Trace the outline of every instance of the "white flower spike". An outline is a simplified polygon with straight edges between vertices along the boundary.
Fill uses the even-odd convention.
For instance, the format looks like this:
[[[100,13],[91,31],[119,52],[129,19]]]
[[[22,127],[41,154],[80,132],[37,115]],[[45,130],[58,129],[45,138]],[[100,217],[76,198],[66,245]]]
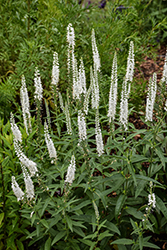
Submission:
[[[68,168],[65,182],[66,183],[72,184],[73,180],[74,182],[75,176],[75,157],[76,156],[72,155],[71,162]]]

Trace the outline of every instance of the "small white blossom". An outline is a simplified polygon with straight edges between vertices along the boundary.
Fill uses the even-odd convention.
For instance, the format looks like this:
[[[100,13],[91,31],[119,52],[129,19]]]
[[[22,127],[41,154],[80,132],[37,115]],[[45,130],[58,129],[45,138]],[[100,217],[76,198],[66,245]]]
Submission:
[[[69,183],[72,184],[72,183],[75,178],[75,157],[76,156],[72,155],[71,162],[68,168],[66,178],[65,183]]]
[[[22,136],[21,132],[18,127],[16,123],[15,124],[15,120],[13,114],[11,113],[10,121],[11,127],[12,133],[13,131],[13,135],[15,139],[15,140],[19,141],[21,144],[22,140]]]
[[[14,193],[17,198],[17,201],[22,200],[24,197],[24,193],[21,189],[16,181],[14,176],[12,176],[12,184],[11,182],[12,188]]]
[[[85,117],[81,110],[79,110],[78,113],[78,123],[79,137],[79,142],[80,142],[87,139],[86,125],[85,118]]]
[[[154,209],[156,207],[156,203],[155,194],[153,193],[151,194],[149,194],[148,197],[148,206],[151,206],[151,204]]]
[[[20,97],[22,109],[24,123],[26,130],[27,135],[29,134],[29,130],[28,132],[29,128],[31,133],[32,130],[31,121],[30,109],[28,93],[27,89],[24,74],[22,77],[22,86],[20,90]]]
[[[44,126],[44,131],[45,141],[48,149],[49,155],[51,159],[54,158],[56,160],[57,159],[57,155],[56,150],[54,146],[53,142],[50,137],[47,124],[45,121]]]
[[[43,95],[43,90],[41,82],[40,74],[38,68],[35,69],[35,74],[34,83],[35,89],[34,98],[38,100],[40,102],[42,101]]]
[[[155,72],[153,75],[153,79],[150,78],[149,83],[147,96],[146,105],[146,115],[145,120],[148,121],[152,121],[153,117],[153,111],[155,100],[157,88],[157,76]]]
[[[111,122],[111,118],[113,121],[115,118],[116,109],[117,99],[117,58],[116,53],[115,53],[113,61],[111,77],[111,84],[109,96],[109,106],[108,115],[107,115],[109,118],[109,122]]]
[[[59,68],[58,53],[56,52],[54,52],[53,56],[53,60],[52,75],[52,80],[51,85],[53,86],[57,86],[59,81]]]

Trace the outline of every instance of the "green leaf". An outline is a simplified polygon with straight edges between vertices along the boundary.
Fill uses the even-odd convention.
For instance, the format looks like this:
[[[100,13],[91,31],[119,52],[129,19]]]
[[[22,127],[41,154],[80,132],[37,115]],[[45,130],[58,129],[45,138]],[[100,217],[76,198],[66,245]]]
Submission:
[[[116,225],[111,222],[107,221],[106,222],[105,224],[107,228],[113,232],[118,233],[120,236],[120,231],[119,230],[116,226]]]
[[[43,209],[38,211],[40,217],[42,217],[50,201],[50,198],[48,198],[45,202],[45,203],[42,208]]]
[[[140,155],[133,155],[131,158],[131,162],[134,163],[143,162],[147,162],[148,160],[149,159],[145,157]]]
[[[161,161],[164,168],[165,168],[165,164],[166,160],[163,154],[161,149],[158,147],[156,148],[155,149],[155,150]]]
[[[118,198],[115,209],[115,219],[118,220],[118,216],[124,204],[127,197],[128,196],[126,196],[123,194],[121,194]]]
[[[98,240],[99,241],[100,241],[104,238],[106,237],[110,237],[114,235],[112,234],[111,233],[110,235],[109,230],[108,230],[104,232],[100,234],[99,233]]]
[[[117,244],[130,245],[134,243],[132,240],[124,238],[120,239],[119,239],[112,242],[111,245],[113,244]]]
[[[44,250],[50,250],[51,248],[51,238],[49,237],[45,243]]]
[[[166,219],[167,219],[167,209],[165,205],[161,199],[156,195],[156,205],[158,209],[162,212]]]
[[[90,200],[87,200],[80,203],[80,204],[71,209],[71,211],[76,211],[92,203],[91,202]]]
[[[16,239],[16,243],[19,250],[24,250],[24,246],[22,242],[21,241]]]
[[[139,235],[139,244],[140,250],[144,249],[143,248],[143,236]]]
[[[136,211],[138,210],[132,207],[127,207],[125,211],[129,214],[135,217],[136,218],[141,220],[143,217],[143,213],[140,211]]]
[[[145,186],[145,185],[149,182],[145,180],[141,180],[137,182],[137,185],[135,193],[135,198],[137,198],[140,194],[142,190],[143,190]]]
[[[143,246],[146,247],[148,247],[152,249],[152,248],[155,249],[159,249],[161,248],[152,243],[148,242],[143,242]]]
[[[66,219],[68,226],[73,233],[72,220],[69,218],[71,217],[66,216]]]
[[[83,239],[85,236],[85,235],[81,228],[80,227],[76,227],[74,226],[73,228],[74,232],[81,236]]]
[[[66,235],[66,231],[62,231],[58,233],[53,240],[51,246],[52,244],[52,246]]]
[[[0,226],[4,217],[4,212],[0,214]]]
[[[157,185],[162,185],[162,184],[155,180],[149,177],[142,175],[136,174],[136,179],[143,180],[145,180],[149,182],[152,181],[154,183],[159,184]]]
[[[93,247],[96,245],[96,242],[91,242],[93,241],[83,239],[79,239],[80,241],[89,246],[92,248]]]
[[[49,226],[46,220],[44,219],[40,220],[40,221],[43,225],[45,228],[49,229]]]

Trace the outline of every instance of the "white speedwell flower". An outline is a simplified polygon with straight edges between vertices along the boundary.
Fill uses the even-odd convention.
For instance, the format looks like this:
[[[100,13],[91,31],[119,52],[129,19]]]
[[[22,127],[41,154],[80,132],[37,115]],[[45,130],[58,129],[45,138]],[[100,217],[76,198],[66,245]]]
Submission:
[[[17,201],[22,200],[24,197],[24,193],[21,189],[16,181],[14,176],[12,176],[12,184],[11,182],[12,186],[11,184],[14,193],[17,198]]]
[[[26,133],[29,134],[28,129],[30,129],[30,133],[32,129],[31,122],[30,108],[29,101],[28,93],[26,85],[25,78],[26,77],[22,76],[22,86],[20,90],[20,96],[22,109],[24,124],[26,129]]]
[[[75,157],[76,156],[72,155],[71,162],[68,168],[65,182],[66,183],[72,184],[72,183],[75,178]]]
[[[80,109],[78,112],[78,123],[79,137],[79,142],[80,142],[87,139],[86,125],[85,118],[85,117],[82,111]]]
[[[31,176],[34,176],[38,170],[36,166],[36,163],[29,159],[27,157],[22,151],[20,148],[20,146],[18,142],[16,142],[18,141],[14,139],[14,146],[16,154],[20,161],[22,165],[26,166],[29,169]]]
[[[12,133],[13,131],[13,135],[16,141],[19,141],[21,144],[22,140],[22,135],[16,123],[15,124],[15,120],[13,114],[11,113],[10,121],[11,127]]]
[[[56,160],[57,159],[57,155],[56,150],[53,143],[52,139],[50,137],[47,124],[45,120],[44,127],[44,131],[45,141],[48,149],[49,155],[51,159],[54,158]]]
[[[153,79],[150,78],[149,82],[148,91],[146,103],[146,115],[145,120],[148,121],[152,121],[153,119],[153,112],[156,95],[157,87],[157,76],[155,72],[153,75]]]
[[[38,68],[35,69],[35,74],[34,83],[35,89],[34,98],[36,99],[41,103],[43,96],[43,90],[41,82],[40,74]]]

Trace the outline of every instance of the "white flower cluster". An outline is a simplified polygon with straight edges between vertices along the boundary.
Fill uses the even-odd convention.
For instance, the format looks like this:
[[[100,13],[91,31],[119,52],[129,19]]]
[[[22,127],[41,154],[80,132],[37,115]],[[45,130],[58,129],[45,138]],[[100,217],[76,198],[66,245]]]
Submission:
[[[93,199],[93,204],[95,212],[96,218],[97,223],[98,222],[100,218],[100,217],[99,213],[98,208],[94,200]]]
[[[34,83],[35,89],[34,98],[36,99],[41,103],[43,96],[43,90],[41,82],[40,74],[38,68],[35,69],[35,74]]]
[[[126,89],[127,89],[126,81],[123,82],[123,83],[121,95],[120,110],[120,121],[123,126],[124,126],[125,130],[127,130],[128,116],[128,98]]]
[[[152,191],[153,187],[153,184],[151,180],[150,183],[150,192],[148,196],[148,206],[146,208],[146,213],[144,219],[141,220],[144,221],[148,218],[148,217],[152,209],[156,207],[156,200],[155,195]]]
[[[16,141],[19,141],[21,144],[22,140],[22,135],[16,123],[15,124],[15,120],[13,114],[11,113],[10,119],[11,129],[13,133],[13,135]]]
[[[102,136],[100,125],[99,120],[99,116],[98,109],[96,110],[95,123],[95,131],[96,137],[95,135],[96,139],[96,144],[97,148],[98,156],[101,156],[104,152],[104,146]]]
[[[78,84],[80,87],[80,94],[82,94],[82,92],[85,96],[86,92],[86,81],[85,70],[84,65],[82,57],[80,61],[79,73],[79,77],[78,81],[79,80]]]
[[[128,90],[128,96],[130,92],[130,84],[133,80],[134,68],[135,64],[134,59],[134,45],[132,40],[130,43],[129,54],[127,60],[127,67],[125,79],[127,81],[129,81]]]
[[[54,52],[53,57],[53,61],[52,74],[52,78],[51,85],[56,86],[57,86],[57,85],[59,81],[59,68],[58,53],[56,52]]]
[[[165,104],[164,110],[167,111],[167,101],[166,99]]]
[[[14,139],[14,146],[16,154],[22,164],[23,165],[27,167],[29,169],[31,176],[34,176],[38,170],[36,166],[36,163],[29,159],[27,157],[21,150],[17,140]]]
[[[29,134],[28,129],[30,129],[30,133],[32,129],[31,122],[30,108],[29,101],[28,93],[26,85],[26,83],[24,75],[22,77],[22,85],[20,91],[20,95],[22,110],[24,123],[26,130],[27,135]]]
[[[156,203],[155,194],[153,193],[151,194],[149,194],[148,197],[148,206],[152,206],[154,209],[156,207]]]
[[[132,40],[130,43],[129,53],[127,61],[127,68],[125,78],[123,83],[121,95],[120,112],[120,121],[123,125],[126,131],[127,128],[128,118],[128,100],[130,92],[131,85],[132,79],[133,81],[134,65],[134,46]]]
[[[115,118],[116,111],[117,97],[117,80],[118,82],[117,77],[117,58],[116,53],[115,53],[113,61],[111,77],[111,85],[109,95],[109,106],[108,115],[107,115],[109,118],[109,122],[111,122],[111,118],[113,121]]]
[[[86,115],[87,113],[88,115],[89,103],[89,98],[91,93],[92,87],[90,84],[88,91],[86,93],[83,105],[83,109]]]
[[[92,93],[92,109],[98,109],[99,105],[99,91],[98,78],[98,74],[96,70],[94,71],[94,75],[92,70],[91,69],[90,75],[91,79]]]
[[[17,201],[22,200],[24,197],[24,193],[21,189],[16,181],[14,176],[12,176],[12,184],[11,182],[12,189],[16,197],[17,197]]]
[[[68,71],[68,75],[70,75],[71,69],[71,54],[72,56],[72,67],[74,71],[74,61],[75,57],[74,54],[75,38],[74,28],[73,28],[71,23],[70,22],[67,28],[67,34],[68,50],[68,57],[67,61]]]
[[[149,82],[148,91],[146,103],[146,115],[145,120],[148,121],[152,121],[153,119],[153,111],[155,100],[157,88],[157,76],[155,72],[153,75],[153,79],[150,78]]]
[[[68,168],[65,182],[66,183],[72,184],[72,183],[75,178],[75,157],[76,156],[72,155],[71,162]]]
[[[23,173],[25,185],[26,191],[27,200],[28,199],[32,200],[34,197],[35,196],[34,191],[34,186],[31,178],[27,170],[24,165],[21,165]]]
[[[86,125],[85,118],[85,117],[82,111],[80,109],[78,112],[78,123],[79,137],[79,143],[82,141],[87,139]]]
[[[56,150],[53,143],[52,139],[50,137],[48,129],[48,126],[45,120],[44,127],[44,132],[45,140],[49,154],[49,155],[52,160],[53,157],[56,161],[57,158],[57,155]]]
[[[93,54],[94,68],[95,70],[100,71],[100,65],[101,67],[99,53],[97,47],[95,37],[95,32],[93,28],[92,30],[92,37],[91,35],[92,43],[92,50]]]
[[[70,134],[72,134],[72,130],[71,123],[70,115],[67,103],[66,101],[65,105],[65,109],[64,110],[66,118],[66,125],[68,134],[72,135]]]
[[[64,112],[64,107],[63,100],[62,96],[60,92],[58,92],[59,96],[60,107],[63,112]]]
[[[165,82],[166,85],[167,83],[167,51],[166,53],[165,60],[163,70],[163,74],[161,80],[161,82]]]

